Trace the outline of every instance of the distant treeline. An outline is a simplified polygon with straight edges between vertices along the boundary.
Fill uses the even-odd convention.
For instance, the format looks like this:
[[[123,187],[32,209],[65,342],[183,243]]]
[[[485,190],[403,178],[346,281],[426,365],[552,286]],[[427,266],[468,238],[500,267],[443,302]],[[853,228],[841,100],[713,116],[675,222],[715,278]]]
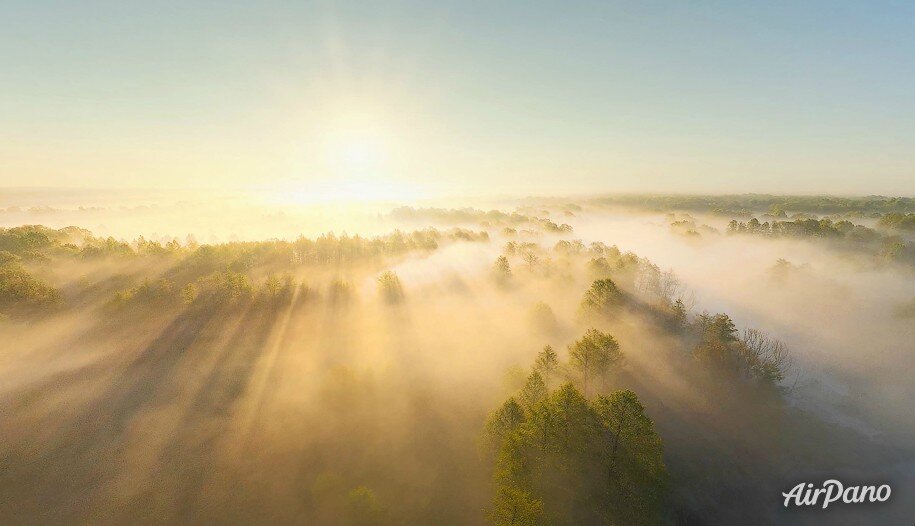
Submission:
[[[915,213],[901,214],[903,213],[890,213],[885,215],[878,221],[878,225],[885,228],[907,231],[911,231],[915,230]]]
[[[436,208],[416,208],[405,206],[396,208],[390,214],[392,218],[404,221],[431,221],[443,224],[477,224],[484,227],[499,226],[513,226],[528,224],[540,228],[547,233],[570,233],[574,229],[568,224],[558,224],[548,219],[514,212],[508,213],[498,210],[483,211],[473,208],[450,209]]]
[[[867,196],[863,197],[803,196],[781,196],[764,194],[716,195],[661,195],[639,194],[631,195],[608,196],[592,200],[591,204],[604,205],[623,205],[662,211],[680,210],[712,213],[737,217],[743,216],[747,217],[763,211],[777,217],[784,217],[785,213],[846,214],[854,214],[877,217],[891,213],[915,213],[915,199],[906,197]]]
[[[761,222],[755,217],[746,222],[731,220],[727,229],[727,234],[747,234],[771,237],[817,238],[843,241],[847,247],[874,253],[881,260],[915,265],[915,243],[906,241],[895,235],[885,235],[874,229],[861,225],[856,225],[846,220],[835,222],[827,218],[821,219],[798,219],[791,221],[783,221]]]
[[[27,225],[13,228],[0,228],[0,315],[6,317],[45,312],[63,305],[61,290],[39,277],[57,262],[111,262],[124,264],[143,260],[158,265],[163,269],[154,279],[145,279],[139,285],[118,292],[114,297],[115,304],[143,302],[160,304],[164,301],[181,298],[186,302],[204,296],[216,299],[230,299],[250,296],[252,291],[247,273],[256,267],[267,274],[289,272],[301,267],[340,266],[377,262],[385,258],[420,251],[434,251],[441,243],[460,241],[483,242],[490,240],[487,232],[454,228],[443,231],[430,228],[411,232],[396,231],[383,236],[371,237],[325,234],[313,239],[301,236],[293,241],[274,240],[201,245],[191,238],[182,243],[175,239],[163,242],[138,238],[131,242],[116,239],[94,237],[90,231],[75,227],[54,229],[39,225]],[[289,282],[268,275],[265,285],[268,295],[276,295]]]

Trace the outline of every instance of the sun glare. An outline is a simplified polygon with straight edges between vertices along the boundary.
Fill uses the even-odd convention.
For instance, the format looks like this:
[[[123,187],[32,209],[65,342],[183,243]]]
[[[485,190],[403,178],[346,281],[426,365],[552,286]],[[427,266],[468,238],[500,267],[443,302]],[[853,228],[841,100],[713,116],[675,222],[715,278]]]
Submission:
[[[389,126],[370,112],[344,111],[332,118],[323,130],[325,159],[327,167],[335,178],[347,180],[353,177],[381,177],[389,175],[390,169],[388,165],[394,135]]]
[[[382,170],[386,160],[386,151],[382,142],[378,137],[354,135],[340,137],[332,153],[333,158],[343,171],[359,173]]]

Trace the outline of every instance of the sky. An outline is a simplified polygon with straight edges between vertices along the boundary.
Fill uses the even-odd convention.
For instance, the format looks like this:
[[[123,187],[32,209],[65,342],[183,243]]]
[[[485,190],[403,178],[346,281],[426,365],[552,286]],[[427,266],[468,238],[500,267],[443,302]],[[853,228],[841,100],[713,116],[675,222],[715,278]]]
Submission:
[[[633,2],[445,1],[371,2],[178,2],[0,1],[0,187],[213,189],[274,190],[288,195],[393,199],[445,195],[514,195],[625,192],[750,192],[915,195],[915,2],[719,2],[709,1]]]

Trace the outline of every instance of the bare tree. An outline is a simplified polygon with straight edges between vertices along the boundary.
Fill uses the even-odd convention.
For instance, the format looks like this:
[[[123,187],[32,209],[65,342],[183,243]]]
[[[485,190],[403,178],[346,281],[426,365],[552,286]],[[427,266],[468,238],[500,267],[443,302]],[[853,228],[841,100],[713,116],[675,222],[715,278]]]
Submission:
[[[747,328],[743,330],[741,339],[745,352],[747,363],[752,373],[759,378],[770,382],[774,385],[779,384],[785,377],[793,362],[787,346],[784,342],[769,336],[758,329]]]

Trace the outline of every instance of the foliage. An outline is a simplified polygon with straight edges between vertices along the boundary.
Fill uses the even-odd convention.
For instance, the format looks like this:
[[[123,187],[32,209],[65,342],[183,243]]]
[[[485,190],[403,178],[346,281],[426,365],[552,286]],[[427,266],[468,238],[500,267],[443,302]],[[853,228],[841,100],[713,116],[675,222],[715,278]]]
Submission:
[[[880,218],[878,225],[885,228],[906,231],[911,231],[915,230],[915,213],[909,213],[905,214],[901,213],[889,213]]]
[[[514,397],[507,399],[502,406],[490,414],[485,425],[484,434],[484,448],[489,448],[491,452],[498,452],[498,449],[505,439],[519,427],[525,421],[525,414],[524,410]]]
[[[614,314],[617,308],[621,306],[624,302],[624,294],[612,279],[606,278],[594,281],[581,302],[581,311],[586,314],[605,316]]]
[[[494,475],[496,486],[492,507],[488,515],[492,524],[654,524],[660,522],[666,487],[666,470],[663,464],[661,442],[637,398],[633,392],[618,392],[589,403],[573,385],[566,384],[544,398],[528,410],[529,417],[507,433],[502,441]]]
[[[258,300],[263,303],[271,305],[284,305],[288,304],[292,301],[295,288],[295,282],[293,278],[290,274],[283,275],[282,279],[271,273],[267,277],[263,284],[258,290],[256,295]]]
[[[698,317],[694,328],[699,334],[699,342],[693,350],[693,356],[711,372],[726,379],[749,381],[756,385],[772,388],[776,388],[785,377],[791,365],[790,355],[786,345],[781,341],[770,338],[762,332],[755,329],[746,329],[740,337],[733,321],[725,314],[717,314],[713,316],[703,314]]]
[[[526,224],[535,225],[549,233],[568,233],[572,231],[572,227],[567,224],[558,224],[548,219],[523,214],[516,212],[508,213],[497,210],[484,211],[473,208],[450,209],[436,208],[416,208],[404,206],[394,209],[391,213],[392,218],[403,221],[432,221],[445,224],[479,224],[483,226],[505,226],[511,236],[517,231],[508,227]]]
[[[543,503],[542,499],[535,498],[528,492],[512,486],[500,486],[494,499],[493,508],[487,513],[491,523],[496,525],[517,526],[539,526],[544,524]]]
[[[7,251],[1,251],[0,256],[0,314],[7,316],[14,316],[30,314],[36,312],[47,312],[51,309],[61,305],[62,301],[59,290],[32,276],[21,264],[19,257]]]
[[[558,328],[559,324],[555,314],[550,306],[543,302],[537,302],[528,314],[528,319],[531,326],[537,331],[544,334],[550,334],[555,332]]]
[[[618,343],[612,335],[606,334],[594,329],[589,329],[583,337],[569,346],[569,355],[570,365],[579,372],[585,394],[589,392],[589,380],[596,378],[605,383],[608,374],[613,366],[621,361],[623,356]]]
[[[548,391],[545,381],[539,372],[535,370],[530,375],[520,393],[519,397],[524,408],[530,411],[543,401],[547,397]]]
[[[163,278],[152,281],[146,279],[139,285],[128,290],[116,293],[112,301],[115,305],[132,304],[155,305],[161,306],[174,298],[175,294],[175,287],[172,282]]]
[[[768,211],[774,216],[783,215],[785,211],[824,214],[845,214],[849,213],[872,214],[881,214],[893,212],[915,212],[915,199],[907,197],[888,197],[878,196],[856,197],[812,196],[782,196],[763,194],[717,195],[664,195],[636,194],[630,195],[609,196],[593,200],[594,204],[606,206],[628,206],[663,211],[676,210],[706,212],[735,216],[750,216],[753,212]]]
[[[499,256],[496,260],[493,266],[492,273],[493,278],[498,285],[504,287],[510,284],[513,276],[509,261],[505,256]]]
[[[748,234],[769,237],[797,237],[827,239],[842,243],[845,247],[873,253],[879,260],[892,261],[915,265],[915,243],[903,241],[899,236],[881,234],[876,230],[844,220],[835,222],[827,218],[817,220],[808,218],[789,221],[760,222],[755,217],[746,223],[732,220],[727,229],[728,234]],[[903,220],[899,220],[898,228],[903,229],[905,224]]]
[[[402,302],[405,296],[402,285],[397,275],[391,271],[386,271],[377,278],[377,281],[379,294],[385,302],[392,305]]]
[[[549,386],[555,373],[559,366],[558,358],[556,353],[550,345],[546,345],[538,355],[536,359],[534,367],[536,371],[540,373],[543,378],[546,385]]]

